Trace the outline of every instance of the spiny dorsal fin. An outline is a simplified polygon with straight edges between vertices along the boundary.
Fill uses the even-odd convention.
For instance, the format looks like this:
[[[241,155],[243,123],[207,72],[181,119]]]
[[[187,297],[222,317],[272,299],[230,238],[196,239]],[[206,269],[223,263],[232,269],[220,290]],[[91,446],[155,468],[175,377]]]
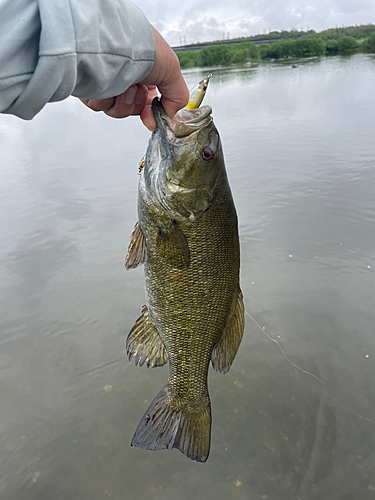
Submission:
[[[143,264],[146,258],[146,250],[145,239],[142,231],[140,227],[138,221],[134,227],[130,236],[130,242],[128,248],[127,254],[125,260],[125,266],[126,270],[135,268],[140,265]]]
[[[165,349],[161,341],[156,328],[150,320],[147,307],[143,305],[141,316],[136,320],[135,324],[129,334],[126,343],[126,348],[129,359],[129,362],[133,357],[135,360],[135,364],[141,366],[146,362],[148,367],[152,367],[163,366],[167,361],[168,357]]]
[[[229,317],[227,325],[220,339],[213,349],[211,358],[212,364],[214,369],[224,374],[228,372],[236,354],[243,336],[244,326],[244,313],[243,296],[241,291],[239,291],[236,304],[232,313]]]
[[[158,228],[157,243],[158,247],[164,258],[171,266],[179,269],[190,265],[190,253],[187,240],[182,231],[180,230],[175,221],[173,221],[167,228]]]

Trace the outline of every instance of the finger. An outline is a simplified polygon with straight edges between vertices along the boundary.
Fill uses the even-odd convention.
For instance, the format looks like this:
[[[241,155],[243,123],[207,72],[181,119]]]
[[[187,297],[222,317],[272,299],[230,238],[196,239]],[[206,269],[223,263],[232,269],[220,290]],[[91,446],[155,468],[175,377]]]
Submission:
[[[91,100],[81,99],[81,100],[86,106],[92,110],[97,112],[100,111],[106,111],[112,107],[115,101],[115,98],[111,98],[100,100]]]
[[[169,52],[168,57],[169,62],[168,66],[168,70],[158,85],[158,89],[161,94],[161,101],[164,108],[168,115],[172,118],[174,117],[175,113],[185,106],[186,106],[189,100],[189,91],[180,70],[179,59],[168,45]]]
[[[134,102],[126,102],[126,98],[125,93],[115,97],[115,101],[113,106],[104,113],[112,118],[116,118],[118,119],[127,117],[133,114],[135,104]],[[129,97],[128,100],[129,101]]]
[[[157,87],[155,86],[146,85],[146,86],[148,89],[147,105],[151,105],[154,98],[158,96]]]
[[[156,128],[156,123],[152,109],[151,105],[146,105],[143,109],[140,114],[140,117],[144,125],[151,131],[155,130]]]
[[[115,103],[110,109],[106,111],[106,114],[114,118],[123,118],[127,117],[131,115],[139,115],[142,110],[146,104],[148,90],[146,86],[138,84],[131,87],[124,93],[116,97]]]
[[[162,95],[161,102],[165,110],[172,119],[176,113],[185,106],[186,106],[189,100],[189,92],[185,82],[180,72],[178,72],[175,79],[171,82],[164,84],[159,85],[159,90]]]
[[[178,110],[182,108],[188,103],[189,97],[189,92],[180,70],[179,60],[176,54],[153,26],[151,26],[154,36],[156,51],[156,58],[150,73],[141,83],[152,85],[157,85],[159,91],[162,95],[162,103],[168,115],[172,118]]]
[[[137,91],[137,85],[132,85],[123,93],[116,97],[112,107],[106,110],[105,113],[109,116],[115,118],[124,118],[129,116],[134,113],[135,105],[135,98]]]
[[[135,104],[134,109],[132,114],[135,115],[140,115],[141,112],[145,106],[147,102],[148,98],[148,88],[144,85],[137,84],[137,91],[135,95]]]

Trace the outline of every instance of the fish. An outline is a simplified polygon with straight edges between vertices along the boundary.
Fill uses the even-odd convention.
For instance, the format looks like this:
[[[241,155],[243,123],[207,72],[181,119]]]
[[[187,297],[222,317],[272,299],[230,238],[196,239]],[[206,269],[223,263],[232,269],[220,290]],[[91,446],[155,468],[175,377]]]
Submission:
[[[206,94],[207,89],[209,81],[213,74],[209,74],[197,84],[189,91],[189,99],[188,103],[184,109],[190,110],[198,108],[201,104]],[[139,170],[139,174],[144,167],[145,155],[139,163],[138,172]]]
[[[138,197],[138,220],[132,232],[124,267],[131,269],[144,263],[146,302],[127,338],[126,347],[129,360],[134,359],[135,364],[156,367],[169,363],[169,374],[167,383],[154,399],[144,414],[135,432],[131,445],[148,450],[178,449],[190,459],[205,463],[209,455],[211,436],[211,407],[207,380],[210,361],[214,369],[224,374],[230,369],[242,339],[244,328],[244,307],[239,278],[240,266],[240,253],[237,215],[227,176],[220,137],[212,119],[212,110],[209,105],[191,110],[180,110],[173,120],[169,118],[159,99],[155,98],[151,104],[158,127],[150,138],[139,180]]]
[[[209,82],[209,81],[213,74],[209,74],[192,88],[189,93],[189,99],[188,103],[184,109],[189,110],[199,108],[205,96]]]

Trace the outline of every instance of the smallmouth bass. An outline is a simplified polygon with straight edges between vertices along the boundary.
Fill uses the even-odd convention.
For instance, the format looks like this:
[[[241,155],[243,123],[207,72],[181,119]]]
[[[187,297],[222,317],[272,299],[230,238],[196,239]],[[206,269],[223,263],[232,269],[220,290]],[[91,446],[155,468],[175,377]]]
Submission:
[[[209,456],[211,429],[211,410],[207,382],[209,363],[219,372],[226,373],[232,364],[242,338],[244,327],[244,307],[239,281],[240,258],[237,217],[226,173],[222,148],[219,136],[211,117],[211,108],[207,106],[191,110],[180,110],[174,122],[168,117],[159,100],[155,98],[152,104],[157,126],[149,142],[139,183],[138,198],[138,220],[131,235],[125,266],[129,269],[145,263],[146,304],[127,339],[127,354],[136,364],[154,367],[169,363],[169,377],[166,385],[154,399],[139,423],[132,441],[133,446],[153,450],[177,448],[188,457],[204,463]]]

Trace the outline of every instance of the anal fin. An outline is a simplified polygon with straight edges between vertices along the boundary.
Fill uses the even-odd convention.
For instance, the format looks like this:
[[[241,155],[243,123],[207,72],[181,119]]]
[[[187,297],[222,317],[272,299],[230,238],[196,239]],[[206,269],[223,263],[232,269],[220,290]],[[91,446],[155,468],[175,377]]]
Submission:
[[[134,227],[130,236],[130,240],[127,253],[125,260],[125,266],[126,270],[135,268],[140,265],[143,264],[146,258],[146,250],[145,239],[142,231],[140,227],[138,221]]]
[[[220,339],[215,346],[212,352],[211,358],[212,364],[214,369],[224,374],[228,372],[232,364],[242,339],[244,328],[244,311],[243,296],[241,291],[239,291],[236,304],[232,313],[229,317],[227,325]]]
[[[126,344],[126,348],[129,359],[129,362],[133,357],[135,360],[135,364],[142,366],[146,361],[147,367],[153,367],[162,366],[166,363],[168,358],[167,353],[162,343],[156,328],[149,318],[147,306],[143,306],[141,315],[136,321],[127,338]]]

